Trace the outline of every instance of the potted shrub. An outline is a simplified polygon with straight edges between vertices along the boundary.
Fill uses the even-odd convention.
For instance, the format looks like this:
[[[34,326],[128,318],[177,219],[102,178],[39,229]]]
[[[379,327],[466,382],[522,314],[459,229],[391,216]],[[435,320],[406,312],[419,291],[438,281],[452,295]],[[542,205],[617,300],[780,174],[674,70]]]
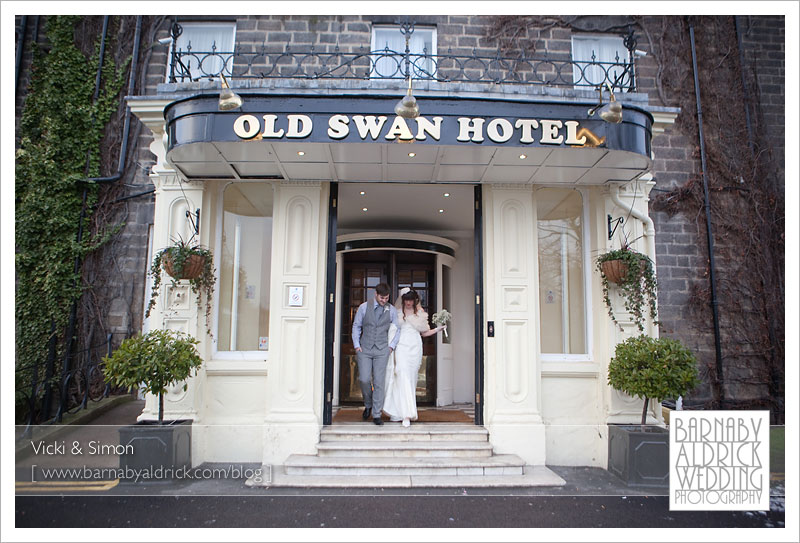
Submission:
[[[104,373],[109,383],[129,388],[137,387],[145,392],[159,395],[158,421],[141,421],[134,425],[120,428],[120,444],[124,446],[131,445],[133,450],[132,454],[120,454],[120,468],[144,469],[162,467],[163,471],[151,475],[149,479],[170,479],[175,475],[174,470],[191,467],[191,420],[164,421],[164,394],[169,386],[187,379],[204,362],[196,350],[198,340],[184,333],[165,330],[154,330],[145,334],[126,339],[112,355],[103,359],[105,364]]]
[[[626,245],[622,248],[603,253],[597,260],[597,269],[601,275],[603,298],[608,310],[609,315],[614,323],[620,326],[614,315],[609,293],[610,284],[614,282],[620,290],[624,301],[624,308],[631,313],[634,323],[640,331],[644,331],[645,315],[646,307],[650,316],[655,322],[657,315],[656,303],[657,297],[657,287],[653,262],[648,256],[633,250]]]
[[[634,397],[643,399],[642,417],[639,425],[609,425],[608,470],[625,480],[629,485],[668,486],[668,464],[669,460],[668,433],[665,428],[646,424],[647,408],[650,399],[677,398],[692,390],[699,382],[695,355],[679,341],[667,338],[654,338],[644,335],[629,338],[616,346],[615,357],[611,359],[608,369],[608,384],[614,388]]]
[[[179,238],[170,246],[158,252],[153,259],[149,272],[153,279],[151,296],[144,316],[149,317],[151,311],[154,306],[162,285],[162,271],[166,272],[171,278],[171,283],[174,287],[179,280],[188,280],[192,291],[196,296],[197,307],[202,307],[202,298],[205,294],[205,305],[204,309],[208,334],[212,335],[208,326],[211,309],[211,302],[216,279],[213,264],[213,256],[210,250],[201,246]]]

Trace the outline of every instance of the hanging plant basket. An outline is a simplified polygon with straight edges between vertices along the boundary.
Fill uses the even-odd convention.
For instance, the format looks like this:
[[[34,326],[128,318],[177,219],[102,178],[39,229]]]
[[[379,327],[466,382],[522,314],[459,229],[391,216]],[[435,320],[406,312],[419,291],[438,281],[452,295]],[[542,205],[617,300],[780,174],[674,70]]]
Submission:
[[[172,256],[166,253],[163,259],[163,266],[167,274],[176,279],[197,279],[203,273],[206,257],[202,255],[191,254],[185,261],[180,274],[176,271]]]
[[[624,330],[615,317],[610,296],[610,289],[612,284],[617,288],[624,304],[624,308],[629,314],[632,321],[640,331],[644,331],[647,312],[654,324],[658,324],[656,303],[657,293],[657,287],[653,262],[644,254],[635,251],[626,246],[601,254],[598,258],[596,266],[601,275],[603,299],[608,309],[609,315],[614,323]]]
[[[213,267],[213,255],[209,250],[198,245],[193,245],[180,239],[168,247],[156,252],[149,270],[149,274],[152,278],[151,296],[145,312],[145,317],[149,317],[152,310],[156,304],[162,284],[162,270],[171,278],[172,286],[176,287],[179,280],[188,280],[191,291],[195,294],[198,307],[203,305],[202,299],[205,298],[205,314],[208,334],[212,335],[208,325],[210,318],[212,297],[216,280],[215,271]]]
[[[607,279],[607,280],[616,284],[620,284],[625,281],[628,271],[628,264],[622,260],[609,260],[601,263],[602,272]]]

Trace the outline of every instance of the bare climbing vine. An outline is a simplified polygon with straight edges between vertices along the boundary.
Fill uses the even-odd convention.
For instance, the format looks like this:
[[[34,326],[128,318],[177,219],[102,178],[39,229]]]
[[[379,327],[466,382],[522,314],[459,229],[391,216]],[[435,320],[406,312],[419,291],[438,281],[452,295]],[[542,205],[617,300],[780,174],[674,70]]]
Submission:
[[[551,29],[568,28],[573,31],[623,34],[631,28],[655,73],[652,88],[639,88],[638,92],[650,92],[663,105],[682,109],[672,133],[682,134],[692,147],[690,158],[696,166],[685,182],[671,184],[668,172],[655,172],[659,188],[651,204],[653,210],[695,224],[696,274],[690,278],[689,318],[691,329],[666,330],[676,336],[702,334],[704,345],[698,345],[702,376],[710,389],[710,400],[705,401],[705,407],[771,409],[774,424],[783,421],[784,377],[784,183],[780,161],[768,138],[769,129],[756,106],[761,103],[752,61],[742,66],[733,16],[694,17],[695,35],[702,106],[716,266],[724,375],[716,375],[711,307],[698,122],[689,34],[689,18],[675,16],[619,17],[494,16],[487,33],[504,53],[524,55],[543,54],[545,40],[553,37]],[[752,129],[748,134],[745,109],[749,107]],[[742,81],[743,69],[750,99],[746,101]]]

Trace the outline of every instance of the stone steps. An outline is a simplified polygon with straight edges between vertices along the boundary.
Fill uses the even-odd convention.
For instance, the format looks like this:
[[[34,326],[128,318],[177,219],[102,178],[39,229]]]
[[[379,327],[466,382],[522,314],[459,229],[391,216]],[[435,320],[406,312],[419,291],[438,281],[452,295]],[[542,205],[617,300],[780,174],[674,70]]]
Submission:
[[[397,440],[387,441],[362,441],[322,441],[317,446],[318,456],[323,457],[356,456],[377,457],[381,458],[388,457],[488,457],[492,455],[492,446],[486,441],[457,441],[453,440],[443,441],[401,441]]]
[[[370,475],[523,475],[524,460],[515,455],[499,455],[487,457],[374,457],[365,456],[335,457],[323,457],[311,455],[292,455],[287,460],[284,466],[287,475],[351,476]]]
[[[288,475],[282,470],[273,470],[271,482],[261,486],[282,487],[347,488],[446,488],[529,487],[555,487],[564,485],[565,481],[545,466],[525,466],[523,475],[407,475],[329,476]],[[247,486],[260,486],[252,481],[247,481]]]
[[[418,423],[405,428],[395,422],[378,426],[368,423],[349,423],[324,427],[321,431],[316,455],[295,454],[288,457],[283,466],[275,466],[271,474],[271,480],[258,483],[264,486],[287,487],[462,487],[498,487],[561,486],[565,481],[544,466],[527,466],[521,457],[510,454],[494,454],[487,428],[466,424]],[[256,482],[248,481],[249,486],[258,486]]]
[[[463,424],[421,423],[405,428],[398,423],[387,423],[382,426],[377,426],[371,423],[351,423],[328,426],[323,428],[320,435],[320,442],[339,441],[345,441],[349,442],[378,440],[385,441],[421,441],[425,442],[438,441],[465,441],[488,442],[488,432],[485,428],[478,426]]]

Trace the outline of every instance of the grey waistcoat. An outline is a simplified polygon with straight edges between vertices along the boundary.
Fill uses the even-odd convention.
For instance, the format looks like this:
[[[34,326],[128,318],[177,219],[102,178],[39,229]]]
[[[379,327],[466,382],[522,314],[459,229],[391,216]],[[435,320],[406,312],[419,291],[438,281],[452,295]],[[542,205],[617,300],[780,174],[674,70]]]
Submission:
[[[367,302],[365,314],[362,323],[362,334],[360,340],[362,349],[371,350],[384,350],[388,348],[388,333],[391,322],[391,315],[387,305],[382,308],[377,319],[372,301]]]

